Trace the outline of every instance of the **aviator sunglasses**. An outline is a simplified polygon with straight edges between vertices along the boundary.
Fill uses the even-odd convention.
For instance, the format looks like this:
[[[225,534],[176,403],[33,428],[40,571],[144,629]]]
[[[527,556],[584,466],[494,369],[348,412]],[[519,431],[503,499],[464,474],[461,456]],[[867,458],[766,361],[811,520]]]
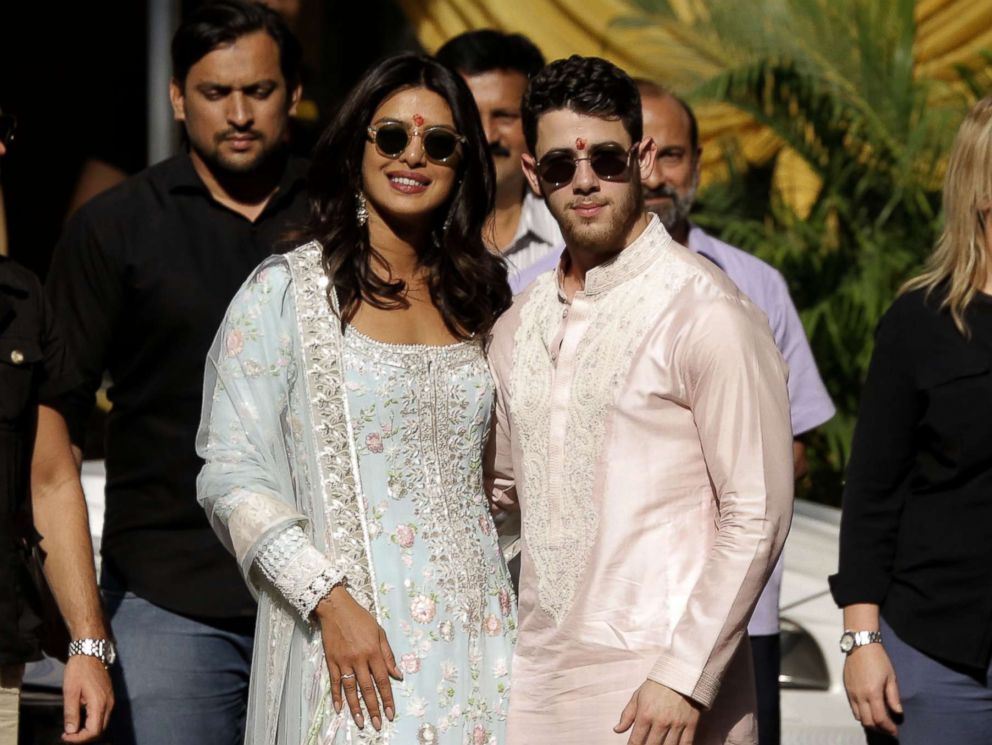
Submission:
[[[575,157],[568,151],[554,151],[535,163],[538,174],[546,182],[557,188],[572,181],[577,170],[579,161],[587,160],[598,178],[607,181],[624,181],[629,179],[630,157],[640,143],[636,143],[626,150],[616,143],[605,143],[591,147],[588,155]]]
[[[427,159],[436,164],[446,164],[458,153],[460,145],[466,141],[465,137],[445,125],[435,125],[420,129],[409,130],[407,125],[398,121],[386,121],[380,124],[368,127],[369,137],[381,155],[390,159],[397,159],[405,152],[413,136],[417,135],[421,137],[422,146]]]

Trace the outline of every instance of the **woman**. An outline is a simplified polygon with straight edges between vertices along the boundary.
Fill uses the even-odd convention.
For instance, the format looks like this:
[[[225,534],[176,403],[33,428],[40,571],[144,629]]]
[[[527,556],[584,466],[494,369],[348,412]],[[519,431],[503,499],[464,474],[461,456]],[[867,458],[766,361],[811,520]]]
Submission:
[[[992,646],[992,324],[992,221],[992,97],[977,103],[960,128],[949,159],[944,194],[945,227],[923,274],[909,282],[881,321],[863,395],[844,495],[839,573],[831,578],[834,599],[844,610],[845,683],[854,715],[870,732],[870,742],[884,732],[904,745],[923,743],[986,744],[992,731],[992,689],[988,688]]]
[[[199,500],[260,601],[246,743],[498,743],[502,738],[515,619],[509,580],[483,493],[480,461],[491,409],[492,385],[483,357],[482,340],[510,300],[505,267],[482,243],[482,228],[493,201],[493,168],[471,94],[460,78],[429,58],[407,55],[387,59],[364,76],[317,145],[309,179],[311,193],[310,244],[264,262],[234,298],[210,356],[199,450],[206,462],[198,482]]]

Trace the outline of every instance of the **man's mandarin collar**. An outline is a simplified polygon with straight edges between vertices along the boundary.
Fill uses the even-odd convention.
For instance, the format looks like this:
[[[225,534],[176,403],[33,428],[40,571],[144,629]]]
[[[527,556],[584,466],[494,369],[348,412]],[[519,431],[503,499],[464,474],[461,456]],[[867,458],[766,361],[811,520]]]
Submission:
[[[646,227],[636,239],[611,259],[591,269],[586,273],[584,287],[581,292],[587,297],[606,292],[641,274],[660,254],[662,249],[667,248],[673,240],[656,215],[652,214]],[[569,259],[567,250],[563,255],[557,271],[557,280],[560,297],[565,298],[562,283],[563,273]]]

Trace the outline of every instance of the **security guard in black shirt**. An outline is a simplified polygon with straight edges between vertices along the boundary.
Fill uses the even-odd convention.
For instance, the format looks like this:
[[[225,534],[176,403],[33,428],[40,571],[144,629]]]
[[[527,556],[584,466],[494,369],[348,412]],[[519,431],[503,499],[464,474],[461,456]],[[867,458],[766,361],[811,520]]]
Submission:
[[[25,663],[40,658],[41,617],[29,571],[30,552],[39,540],[46,556],[45,573],[73,639],[64,679],[64,742],[93,742],[106,727],[113,701],[106,665],[112,661],[113,649],[99,602],[85,504],[64,421],[53,409],[40,404],[77,383],[42,295],[40,283],[29,271],[0,255],[0,745],[17,745],[19,691]],[[12,141],[14,121],[0,112],[0,157]]]

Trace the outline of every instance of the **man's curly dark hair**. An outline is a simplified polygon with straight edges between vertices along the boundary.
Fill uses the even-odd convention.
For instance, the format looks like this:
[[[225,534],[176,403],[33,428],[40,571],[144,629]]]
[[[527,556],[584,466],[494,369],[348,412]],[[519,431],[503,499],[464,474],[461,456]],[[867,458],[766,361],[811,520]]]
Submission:
[[[635,144],[642,138],[642,119],[640,95],[635,83],[622,69],[601,58],[573,55],[569,58],[553,61],[531,79],[523,99],[522,110],[522,121],[525,138],[530,152],[536,156],[537,122],[541,115],[549,111],[568,109],[577,113],[607,119],[619,119]]]

